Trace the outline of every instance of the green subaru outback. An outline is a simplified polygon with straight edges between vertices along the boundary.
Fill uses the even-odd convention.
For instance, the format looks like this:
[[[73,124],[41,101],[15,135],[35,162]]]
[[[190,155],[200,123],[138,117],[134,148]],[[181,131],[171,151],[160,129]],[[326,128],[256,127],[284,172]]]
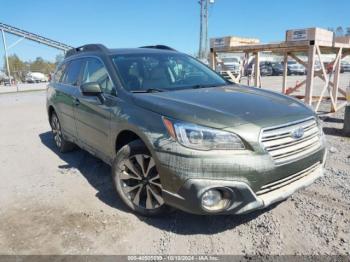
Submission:
[[[287,198],[297,190],[306,187],[322,175],[326,152],[322,129],[315,113],[300,101],[278,93],[230,83],[208,67],[190,56],[161,45],[129,49],[108,49],[102,45],[84,45],[68,51],[63,62],[59,65],[47,90],[47,110],[55,143],[61,152],[66,152],[78,146],[112,166],[112,174],[118,195],[129,208],[143,215],[155,215],[166,211],[169,206],[197,214],[240,214],[263,208]]]

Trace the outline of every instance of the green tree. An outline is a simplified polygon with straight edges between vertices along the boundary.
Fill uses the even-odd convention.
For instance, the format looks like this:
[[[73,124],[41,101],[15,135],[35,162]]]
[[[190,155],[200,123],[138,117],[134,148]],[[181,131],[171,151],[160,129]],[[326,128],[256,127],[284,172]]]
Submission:
[[[347,27],[346,30],[346,34],[344,35],[349,36],[350,36],[350,27]]]
[[[44,62],[43,58],[39,57],[37,57],[35,61],[30,64],[30,71],[35,72],[42,72],[45,66],[45,62]]]
[[[57,65],[64,60],[64,55],[60,53],[61,54],[56,55],[55,60],[55,64]]]
[[[29,61],[24,62],[15,54],[8,56],[10,71],[11,76],[15,78],[17,81],[22,80],[20,81],[24,81],[26,76],[28,72],[40,72],[44,74],[48,75],[54,71],[57,64],[57,60],[62,59],[58,56],[56,57],[56,61],[54,62],[50,62],[45,60],[41,57],[37,57],[33,62]],[[4,64],[3,62],[4,68],[3,66],[5,73],[7,69],[7,67],[6,60],[4,57]],[[63,55],[62,58],[63,60]]]
[[[335,34],[336,32],[336,36],[343,36],[344,35],[344,31],[342,27],[343,26],[338,26],[336,29]]]
[[[25,74],[26,72],[26,66],[24,62],[15,54],[13,55],[8,56],[8,60],[10,72],[11,76],[12,76],[17,80],[21,80]],[[7,70],[7,62],[5,56],[4,59],[4,70]]]
[[[33,72],[39,72],[43,73],[47,75],[54,71],[55,67],[55,63],[53,63],[46,61],[42,58],[41,57],[37,57],[35,61],[30,64],[30,71]]]

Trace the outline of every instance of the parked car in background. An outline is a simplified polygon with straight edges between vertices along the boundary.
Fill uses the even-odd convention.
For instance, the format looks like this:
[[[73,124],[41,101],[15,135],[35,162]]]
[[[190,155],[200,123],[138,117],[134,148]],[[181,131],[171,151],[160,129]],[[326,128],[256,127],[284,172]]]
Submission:
[[[60,152],[73,150],[76,144],[112,166],[113,183],[120,198],[131,210],[143,215],[157,215],[167,210],[168,205],[188,212],[205,215],[218,214],[241,214],[264,208],[289,197],[296,191],[309,185],[323,174],[326,151],[324,137],[318,117],[312,109],[301,102],[285,95],[257,88],[230,83],[211,69],[192,57],[164,46],[153,46],[125,49],[108,49],[101,45],[87,45],[68,51],[47,88],[47,111],[54,142]]]
[[[38,72],[31,72],[27,73],[27,74],[25,78],[25,82],[29,83],[33,83],[48,82],[48,78],[45,74]]]
[[[0,77],[0,84],[7,86],[10,86],[11,84],[15,84],[15,80],[12,76],[10,77],[9,77],[5,74],[1,74]]]
[[[5,73],[1,71],[0,72],[0,84],[3,84],[5,80],[7,77]]]
[[[221,59],[222,61],[223,66],[222,70],[225,71],[230,71],[233,75],[237,76],[240,72],[240,60],[238,58],[234,57],[226,57]]]
[[[13,80],[13,78],[11,77],[7,77],[7,75],[3,81],[3,84],[6,86],[10,86],[12,84]]]
[[[277,76],[283,75],[283,67],[282,63],[278,62],[271,62],[270,65],[271,63],[272,71],[272,75]]]
[[[269,76],[273,75],[273,69],[271,65],[271,62],[263,61],[261,62],[260,63],[260,75],[263,76]],[[255,66],[255,62],[253,61],[251,62],[250,62],[246,68],[245,73],[246,76],[250,76],[252,74],[253,66]]]
[[[340,73],[349,72],[350,72],[350,63],[346,61],[342,60],[344,61],[341,61]],[[334,66],[333,62],[324,62],[324,64],[326,71],[328,74],[335,71],[332,70],[334,70]]]
[[[340,68],[341,73],[348,72],[350,72],[350,63],[346,61],[341,61],[341,70]]]
[[[263,76],[272,76],[273,74],[273,69],[271,65],[271,62],[269,62],[263,61],[265,62],[260,62],[260,75]]]
[[[293,60],[289,60],[287,63],[288,76],[289,75],[305,75],[306,71],[305,67],[302,65]]]

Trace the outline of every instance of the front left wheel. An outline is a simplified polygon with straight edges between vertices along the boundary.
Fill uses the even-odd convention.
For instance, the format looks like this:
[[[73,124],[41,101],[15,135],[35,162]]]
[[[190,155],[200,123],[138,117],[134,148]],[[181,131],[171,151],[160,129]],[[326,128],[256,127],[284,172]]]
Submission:
[[[118,194],[125,204],[132,210],[144,216],[151,216],[163,214],[168,209],[164,202],[162,195],[162,187],[159,174],[156,167],[153,157],[141,140],[136,140],[126,145],[119,150],[112,167],[112,173],[116,188]]]

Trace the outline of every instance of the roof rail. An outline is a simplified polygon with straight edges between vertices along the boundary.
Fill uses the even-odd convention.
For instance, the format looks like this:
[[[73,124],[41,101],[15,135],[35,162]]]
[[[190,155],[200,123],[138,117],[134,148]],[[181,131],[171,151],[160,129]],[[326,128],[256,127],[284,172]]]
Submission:
[[[139,48],[147,48],[160,49],[165,50],[178,51],[168,46],[164,45],[152,45],[150,46],[143,46]]]
[[[65,56],[65,58],[66,58],[72,55],[76,54],[80,52],[95,51],[102,51],[106,52],[108,50],[104,45],[100,44],[88,44],[75,48],[71,48],[73,49],[68,50]]]

